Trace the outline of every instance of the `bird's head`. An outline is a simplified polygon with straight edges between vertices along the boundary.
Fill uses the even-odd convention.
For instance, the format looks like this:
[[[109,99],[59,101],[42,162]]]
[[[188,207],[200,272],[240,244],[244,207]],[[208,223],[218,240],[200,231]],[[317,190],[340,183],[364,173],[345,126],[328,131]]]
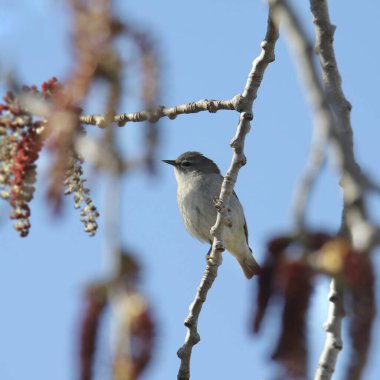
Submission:
[[[162,160],[166,163],[172,165],[179,174],[187,175],[190,174],[211,174],[213,173],[220,174],[220,171],[217,165],[210,159],[206,157],[202,154],[198,152],[193,151],[189,151],[182,154],[174,160]]]

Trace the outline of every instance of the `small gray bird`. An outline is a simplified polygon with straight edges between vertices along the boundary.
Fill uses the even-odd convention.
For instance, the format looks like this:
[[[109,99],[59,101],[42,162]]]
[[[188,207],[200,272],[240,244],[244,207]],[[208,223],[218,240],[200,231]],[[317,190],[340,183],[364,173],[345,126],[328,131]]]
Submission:
[[[201,241],[212,244],[213,238],[210,233],[210,229],[215,224],[217,213],[213,202],[214,198],[219,197],[223,178],[217,165],[211,160],[200,153],[191,151],[183,153],[175,160],[162,160],[168,164],[173,165],[178,187],[177,192],[177,196],[178,206],[183,219],[184,224],[189,233]],[[230,200],[229,211],[232,226],[224,228],[224,239],[226,248],[238,261],[246,277],[250,278],[260,273],[260,267],[252,256],[252,252],[248,244],[248,232],[243,210],[239,200],[234,192]]]

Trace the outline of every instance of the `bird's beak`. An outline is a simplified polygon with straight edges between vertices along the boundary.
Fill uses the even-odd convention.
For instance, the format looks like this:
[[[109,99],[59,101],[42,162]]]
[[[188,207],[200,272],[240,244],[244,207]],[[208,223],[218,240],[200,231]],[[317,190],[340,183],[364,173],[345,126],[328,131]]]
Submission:
[[[166,163],[173,166],[176,166],[176,164],[175,160],[162,160],[162,162]]]

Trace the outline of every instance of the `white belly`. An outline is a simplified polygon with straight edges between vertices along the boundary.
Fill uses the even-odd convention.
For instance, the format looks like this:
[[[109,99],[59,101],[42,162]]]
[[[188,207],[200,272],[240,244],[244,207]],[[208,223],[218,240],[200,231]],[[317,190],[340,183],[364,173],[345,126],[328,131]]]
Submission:
[[[207,180],[203,180],[203,176],[195,175],[190,178],[183,178],[177,183],[182,183],[178,187],[177,199],[181,215],[185,226],[189,233],[201,241],[211,243],[213,239],[210,233],[210,229],[216,222],[217,213],[214,204],[213,199],[219,196],[222,182],[222,177],[218,174],[209,174]],[[233,195],[230,201],[230,211],[229,215],[232,222],[232,227],[225,227],[224,232],[224,238],[226,249],[236,256],[249,250],[246,240],[244,229],[245,220],[242,208],[238,199]]]

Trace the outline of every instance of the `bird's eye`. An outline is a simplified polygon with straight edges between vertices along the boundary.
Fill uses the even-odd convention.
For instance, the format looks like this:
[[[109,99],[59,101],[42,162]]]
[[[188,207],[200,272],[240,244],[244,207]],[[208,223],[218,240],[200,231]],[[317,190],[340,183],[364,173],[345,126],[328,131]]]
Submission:
[[[188,167],[192,164],[188,161],[183,161],[181,164],[181,166]]]

